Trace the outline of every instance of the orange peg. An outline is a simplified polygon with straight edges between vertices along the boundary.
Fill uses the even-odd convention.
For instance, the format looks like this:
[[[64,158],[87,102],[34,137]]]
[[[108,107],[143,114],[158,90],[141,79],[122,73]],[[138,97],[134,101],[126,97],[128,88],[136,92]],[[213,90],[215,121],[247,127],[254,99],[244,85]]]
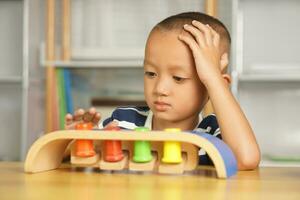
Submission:
[[[124,157],[122,149],[122,145],[120,140],[106,140],[108,141],[104,141],[104,160],[108,162],[116,162],[121,161]],[[122,130],[118,127],[112,127],[110,128],[105,128],[105,130],[114,131],[118,131]]]
[[[75,155],[79,157],[91,157],[95,155],[96,154],[94,150],[93,141],[91,140],[76,140],[75,145]],[[75,129],[78,130],[92,130],[93,128],[93,124],[89,122],[90,123],[80,123],[75,126]]]

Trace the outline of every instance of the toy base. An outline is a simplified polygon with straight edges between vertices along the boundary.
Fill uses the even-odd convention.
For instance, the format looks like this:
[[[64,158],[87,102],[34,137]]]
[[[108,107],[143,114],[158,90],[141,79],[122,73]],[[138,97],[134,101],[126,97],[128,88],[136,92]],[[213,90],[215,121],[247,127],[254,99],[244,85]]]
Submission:
[[[96,162],[99,162],[99,154],[96,154],[96,155],[89,157],[85,158],[87,157],[76,157],[75,155],[71,155],[71,163],[78,166],[92,166],[98,163]]]
[[[156,167],[157,161],[157,153],[153,152],[152,153],[152,157],[153,157],[151,161],[149,162],[139,163],[131,161],[129,161],[129,170],[136,171],[156,171],[154,170],[157,166]]]
[[[128,167],[128,152],[124,152],[124,158],[121,160],[117,162],[107,162],[103,159],[100,160],[99,164],[99,168],[103,170],[123,170]]]
[[[158,170],[159,173],[170,174],[182,174],[184,172],[184,168],[186,163],[187,157],[187,155],[183,153],[182,156],[182,160],[183,160],[182,162],[177,164],[175,163],[171,164],[167,163],[160,163]]]

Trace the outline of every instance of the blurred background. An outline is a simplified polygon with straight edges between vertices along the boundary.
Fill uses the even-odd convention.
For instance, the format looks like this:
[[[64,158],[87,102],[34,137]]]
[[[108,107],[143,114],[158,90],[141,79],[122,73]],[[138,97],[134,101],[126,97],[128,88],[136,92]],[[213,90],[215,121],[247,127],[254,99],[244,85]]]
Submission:
[[[99,109],[104,117],[109,116],[110,111],[118,105],[144,105],[142,69],[144,47],[148,33],[155,24],[170,15],[188,11],[204,11],[204,0],[71,0],[70,60],[64,61],[61,57],[62,29],[62,8],[61,1],[57,0],[55,6],[55,57],[50,63],[47,59],[45,50],[46,36],[46,0],[0,0],[0,156],[0,160],[23,160],[31,144],[39,137],[45,133],[46,67],[53,67],[69,73],[69,96],[73,108],[94,106]],[[232,91],[240,103],[256,134],[263,156],[262,165],[279,165],[300,166],[300,79],[300,0],[218,0],[217,16],[228,28],[232,37],[232,46],[230,72],[233,78]]]

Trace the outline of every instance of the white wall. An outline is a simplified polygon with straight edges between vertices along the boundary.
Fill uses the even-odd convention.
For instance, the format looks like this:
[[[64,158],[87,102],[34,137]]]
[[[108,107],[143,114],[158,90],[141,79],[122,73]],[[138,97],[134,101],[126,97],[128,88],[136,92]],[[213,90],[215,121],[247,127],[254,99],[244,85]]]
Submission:
[[[299,54],[300,50],[300,1],[294,0],[288,0],[284,1],[276,0],[242,0],[240,3],[240,10],[243,14],[242,24],[243,26],[242,44],[243,48],[242,52],[237,55],[242,57],[242,74],[245,78],[239,81],[238,97],[240,102],[252,124],[260,145],[262,152],[265,156],[292,158],[300,158],[300,120],[299,116],[300,108],[300,58]]]
[[[20,149],[21,141],[20,143],[21,131],[21,120],[22,106],[21,108],[22,98],[22,33],[23,27],[22,18],[23,10],[22,1],[0,1],[0,127],[0,160],[16,160],[20,158]]]

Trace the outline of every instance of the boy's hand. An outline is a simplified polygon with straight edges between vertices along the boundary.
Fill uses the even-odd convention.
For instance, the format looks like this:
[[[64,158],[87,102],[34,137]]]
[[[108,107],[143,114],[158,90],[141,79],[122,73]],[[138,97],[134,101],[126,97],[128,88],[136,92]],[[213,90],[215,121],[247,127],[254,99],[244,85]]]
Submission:
[[[114,121],[111,121],[111,122],[107,124],[104,128],[104,130],[107,129],[108,129],[108,130],[113,128],[118,127],[118,122]]]
[[[196,67],[197,72],[200,79],[205,85],[209,79],[217,76],[221,76],[221,71],[222,65],[229,63],[221,63],[220,41],[220,37],[218,33],[211,28],[210,26],[202,24],[202,23],[194,20],[191,25],[184,25],[184,31],[177,37],[182,41],[189,46],[192,52],[194,59]]]
[[[82,110],[84,109],[80,109],[76,110],[74,115],[68,114],[65,117],[65,129],[70,130],[70,129],[74,129],[76,124],[83,122],[91,122],[95,125],[98,125],[99,120],[100,122],[101,117],[100,113],[96,112],[96,110],[95,108],[91,108],[87,111]]]

